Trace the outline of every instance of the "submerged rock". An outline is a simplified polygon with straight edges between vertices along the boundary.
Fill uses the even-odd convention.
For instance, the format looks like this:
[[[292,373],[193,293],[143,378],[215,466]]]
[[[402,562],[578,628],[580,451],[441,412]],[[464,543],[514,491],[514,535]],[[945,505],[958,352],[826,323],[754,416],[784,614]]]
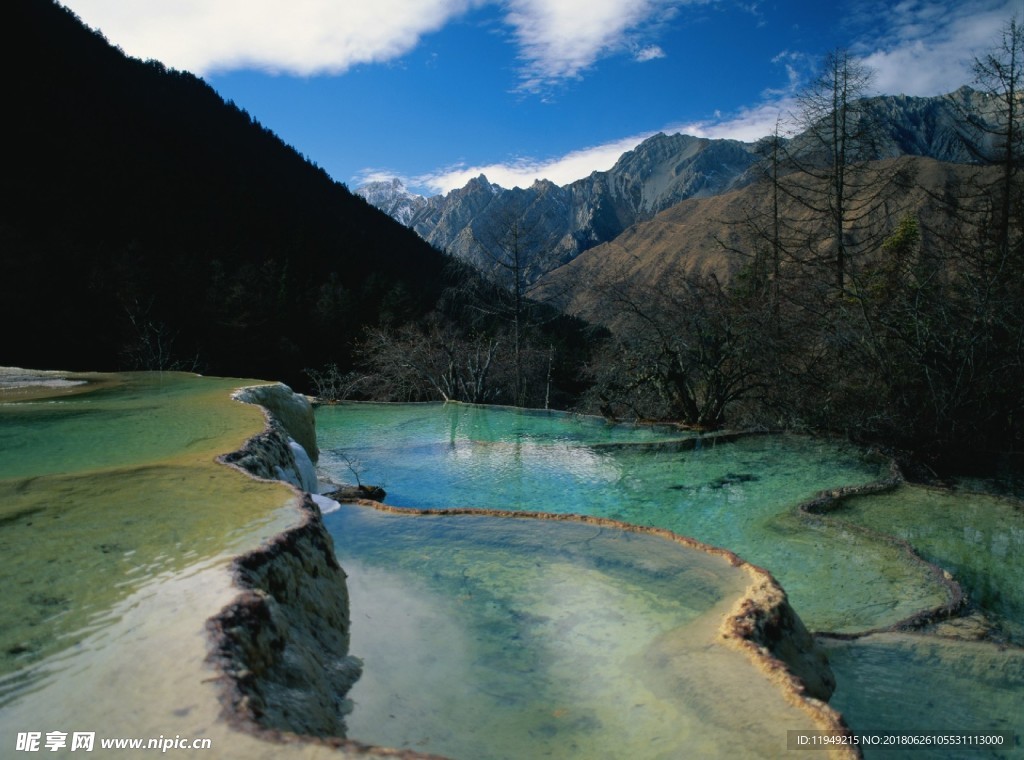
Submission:
[[[324,495],[339,502],[346,502],[357,501],[363,499],[367,499],[375,501],[382,501],[386,496],[386,491],[382,488],[378,486],[368,485],[342,485],[328,492]]]

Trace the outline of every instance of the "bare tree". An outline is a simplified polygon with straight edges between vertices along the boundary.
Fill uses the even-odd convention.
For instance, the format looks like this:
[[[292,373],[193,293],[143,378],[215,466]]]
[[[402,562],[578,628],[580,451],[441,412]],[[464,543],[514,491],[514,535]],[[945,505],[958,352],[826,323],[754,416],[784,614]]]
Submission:
[[[715,275],[688,273],[655,289],[639,289],[621,280],[608,286],[602,293],[609,307],[618,313],[613,339],[590,368],[595,382],[590,403],[606,416],[670,419],[703,428],[717,428],[724,424],[728,407],[759,389],[762,381],[759,371],[758,331],[750,320],[752,312],[741,309]]]
[[[365,383],[366,376],[354,371],[343,373],[336,363],[330,363],[320,368],[306,368],[304,373],[313,385],[317,398],[322,401],[333,402],[349,399],[354,395],[359,387]]]
[[[999,166],[1001,171],[996,191],[996,206],[993,220],[997,245],[1001,255],[1007,256],[1014,241],[1014,207],[1020,205],[1021,190],[1019,177],[1024,161],[1024,30],[1014,16],[1002,29],[999,41],[994,48],[974,61],[975,83],[984,94],[984,113],[967,110],[967,120],[977,137],[978,155],[986,164]],[[1016,231],[1019,238],[1021,221],[1018,217],[1016,221]]]
[[[486,230],[474,234],[476,249],[481,252],[486,272],[500,290],[489,289],[478,282],[461,292],[468,307],[501,326],[508,334],[512,362],[511,389],[511,402],[518,406],[543,403],[546,407],[550,402],[550,378],[555,352],[553,341],[539,342],[538,337],[544,326],[560,316],[559,312],[528,296],[527,291],[537,275],[536,259],[545,246],[540,229],[545,226],[520,204],[510,203],[498,215],[490,217]]]
[[[502,390],[493,380],[493,374],[499,362],[500,339],[478,333],[464,335],[454,326],[435,315],[423,325],[407,325],[399,329],[375,328],[368,331],[359,351],[372,372],[368,382],[375,397],[387,399],[462,401],[472,403],[485,403],[498,400]]]
[[[808,245],[812,261],[827,251],[836,290],[841,293],[845,290],[857,255],[867,249],[876,248],[881,240],[865,240],[857,234],[859,226],[873,214],[888,184],[887,173],[871,166],[869,162],[876,157],[878,129],[865,98],[872,82],[872,72],[845,50],[834,50],[825,57],[820,75],[799,94],[796,122],[802,133],[788,144],[785,159],[790,170],[784,175],[776,174],[777,187],[813,212],[828,220],[825,239]]]
[[[127,368],[134,370],[157,371],[178,371],[195,372],[199,370],[201,364],[198,354],[190,357],[183,357],[179,355],[175,346],[178,336],[165,322],[152,315],[153,305],[151,300],[144,308],[136,299],[130,306],[124,306],[128,327],[128,337],[121,350],[121,360]]]

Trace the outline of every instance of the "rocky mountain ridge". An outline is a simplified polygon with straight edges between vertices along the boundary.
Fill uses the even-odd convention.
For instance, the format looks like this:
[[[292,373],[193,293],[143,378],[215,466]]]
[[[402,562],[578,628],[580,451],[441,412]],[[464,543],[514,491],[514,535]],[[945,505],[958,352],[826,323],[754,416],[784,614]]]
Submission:
[[[757,144],[659,133],[621,156],[611,170],[594,172],[588,177],[563,186],[539,179],[531,187],[506,189],[494,184],[482,175],[450,193],[426,198],[409,193],[398,179],[357,187],[357,194],[411,228],[432,245],[492,273],[514,251],[522,257],[524,279],[529,284],[587,250],[610,241],[630,228],[685,200],[711,197],[751,184],[761,175]],[[905,155],[926,157],[953,163],[975,163],[986,149],[985,137],[965,120],[965,112],[986,114],[985,95],[965,86],[950,94],[935,97],[881,96],[866,99],[866,111],[877,125],[876,159],[892,158]],[[803,134],[785,140],[790,151],[800,153],[814,149]]]
[[[645,221],[637,223],[615,239],[592,248],[565,265],[541,276],[528,291],[528,296],[594,323],[615,327],[618,308],[608,300],[608,294],[626,285],[637,295],[677,287],[682,278],[689,273],[712,274],[724,281],[750,260],[742,252],[755,252],[760,242],[749,220],[770,214],[772,195],[768,183],[754,183],[714,197],[687,199]],[[939,200],[968,182],[974,166],[916,156],[903,156],[892,159],[883,159],[872,164],[879,175],[900,173],[914,180],[888,203],[882,205],[862,223],[884,236],[890,234],[906,213],[925,219],[938,217],[943,212]],[[780,200],[780,212],[785,218],[801,220],[801,228],[810,234],[817,228],[822,235],[827,221],[817,218],[794,198],[784,195]],[[931,241],[932,231],[926,227],[922,231],[923,240]],[[870,192],[871,188],[858,188],[853,199]],[[801,180],[812,185],[813,178]]]
[[[635,222],[646,219],[686,198],[712,196],[732,188],[756,158],[750,144],[732,140],[715,140],[684,135],[657,134],[621,156],[611,169],[563,186],[541,179],[528,188],[506,189],[494,184],[482,175],[446,195],[417,199],[396,181],[367,184],[355,190],[370,202],[412,228],[428,242],[486,271],[493,268],[495,260],[508,254],[513,231],[524,248],[528,281],[572,259],[581,252],[617,236]],[[414,209],[411,217],[402,215],[406,209]]]

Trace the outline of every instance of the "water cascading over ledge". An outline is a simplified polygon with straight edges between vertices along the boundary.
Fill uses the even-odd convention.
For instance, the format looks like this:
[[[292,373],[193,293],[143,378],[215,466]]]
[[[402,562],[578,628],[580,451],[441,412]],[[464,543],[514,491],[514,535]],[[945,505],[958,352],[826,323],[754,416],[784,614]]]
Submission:
[[[208,623],[217,648],[211,658],[226,675],[230,713],[269,729],[330,737],[345,737],[346,694],[361,672],[361,662],[349,654],[350,627],[349,604],[345,576],[335,557],[331,540],[323,526],[318,508],[307,492],[301,504],[302,524],[283,533],[255,551],[238,558],[233,565],[236,582],[245,591]],[[240,468],[256,477],[285,480],[316,491],[315,474],[312,484],[296,454],[295,443],[301,446],[299,456],[317,453],[312,409],[309,402],[283,385],[251,386],[234,394],[236,400],[258,405],[266,409],[267,429],[247,440],[242,449],[222,457],[223,462]]]

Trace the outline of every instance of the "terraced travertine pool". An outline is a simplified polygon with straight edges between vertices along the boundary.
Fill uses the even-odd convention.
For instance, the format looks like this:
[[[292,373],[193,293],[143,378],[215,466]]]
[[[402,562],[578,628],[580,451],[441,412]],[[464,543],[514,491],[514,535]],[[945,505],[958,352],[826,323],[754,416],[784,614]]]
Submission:
[[[210,650],[206,622],[239,594],[231,573],[232,560],[300,523],[296,493],[283,484],[257,480],[215,461],[264,429],[265,418],[260,408],[232,400],[232,390],[259,382],[166,373],[116,375],[18,372],[0,370],[0,564],[5,592],[0,597],[0,757],[17,757],[33,745],[50,757],[72,752],[74,733],[93,737],[92,757],[139,756],[154,752],[104,749],[100,743],[109,740],[211,741],[211,756],[233,758],[326,757],[325,747],[278,747],[232,726],[223,716],[221,677],[208,661]]]
[[[218,644],[209,621],[239,598],[231,561],[260,548],[303,521],[296,492],[281,483],[257,481],[215,460],[264,428],[262,411],[231,399],[232,390],[255,382],[171,374],[60,376],[70,382],[0,391],[0,545],[6,591],[0,610],[0,754],[20,751],[31,736],[69,752],[74,732],[95,736],[98,754],[104,739],[209,739],[218,757],[393,757],[389,744],[464,757],[676,757],[682,748],[708,756],[782,756],[786,735],[768,729],[778,725],[809,730],[834,725],[834,713],[794,698],[789,678],[753,649],[723,645],[718,631],[761,573],[727,556],[608,525],[473,517],[406,517],[342,508],[327,516],[338,535],[359,549],[359,557],[345,550],[360,621],[361,641],[368,664],[348,725],[350,739],[267,741],[243,720],[224,690],[229,676],[209,658]],[[295,707],[309,702],[299,669],[289,669],[289,655],[316,662],[316,652],[297,652],[282,638],[285,681],[267,691],[284,729],[303,722]],[[273,636],[288,636],[288,621],[279,621]],[[252,679],[243,661],[234,677]],[[276,645],[255,654],[273,658]],[[300,611],[315,621],[316,608]]]
[[[545,412],[460,405],[349,405],[319,408],[317,418],[322,470],[333,479],[384,485],[388,504],[415,509],[468,507],[584,514],[662,528],[731,550],[775,574],[808,627],[822,633],[839,685],[833,700],[856,731],[1001,731],[1015,737],[1011,746],[970,751],[970,757],[1017,756],[1024,727],[1024,656],[1015,643],[1020,624],[1020,546],[1024,528],[1019,502],[903,486],[893,492],[840,501],[841,508],[818,517],[797,508],[820,491],[873,482],[887,474],[887,464],[845,444],[794,436],[753,436],[730,440],[681,441],[675,430],[609,425],[600,420]],[[953,576],[969,595],[965,621],[915,633],[881,633],[955,601],[948,579]],[[387,560],[345,524],[340,516],[327,516],[343,559],[372,576]],[[354,641],[373,642],[387,635],[371,619],[354,622]],[[963,641],[976,633],[980,617],[986,640]],[[960,756],[949,748],[931,753],[935,758]],[[388,572],[399,573],[401,549]],[[927,757],[930,751],[914,749],[908,757]],[[353,719],[360,716],[358,684]],[[362,576],[352,578],[357,599]]]
[[[786,730],[822,725],[739,650],[721,646],[717,627],[749,589],[741,566],[699,548],[605,524],[507,519],[481,515],[389,514],[347,504],[324,517],[349,576],[353,623],[352,653],[365,659],[364,675],[350,694],[349,736],[366,744],[269,743],[224,718],[219,677],[210,665],[207,620],[235,596],[230,561],[297,524],[296,493],[283,485],[253,480],[214,461],[263,428],[261,410],[229,399],[243,381],[170,374],[62,376],[27,391],[0,391],[0,546],[6,593],[0,603],[0,747],[14,752],[23,732],[96,731],[99,736],[207,736],[223,758],[383,756],[388,746],[460,757],[678,757],[680,749],[704,756],[784,756]],[[1021,510],[1019,501],[911,488],[845,500],[823,515],[802,513],[796,506],[819,491],[869,482],[887,473],[887,464],[842,444],[784,435],[682,440],[676,430],[607,425],[600,420],[550,413],[456,405],[345,405],[317,411],[323,476],[383,484],[391,504],[417,509],[461,507],[575,513],[665,529],[731,550],[773,572],[830,656],[838,685],[832,701],[856,731],[985,731],[1018,738],[998,749],[904,753],[908,757],[1016,757],[1021,755],[1024,667],[1020,639]],[[879,632],[950,601],[951,588],[936,564],[957,578],[972,601],[962,616],[923,630]]]
[[[455,758],[673,758],[685,753],[708,758],[787,756],[787,729],[813,731],[823,727],[739,651],[723,645],[719,629],[752,582],[748,573],[725,559],[655,536],[592,524],[473,515],[406,516],[345,505],[324,518],[349,577],[353,619],[352,651],[364,660],[364,674],[348,694],[355,707],[346,719],[351,736],[379,745],[408,748]]]
[[[908,560],[905,551],[850,530],[835,530],[811,516],[799,514],[794,507],[820,490],[874,481],[887,472],[887,463],[867,458],[850,446],[798,436],[751,436],[727,443],[705,440],[699,448],[673,448],[668,443],[680,437],[674,430],[608,425],[598,419],[512,409],[449,405],[355,405],[320,408],[317,418],[322,470],[341,480],[352,480],[352,464],[358,464],[362,481],[385,485],[388,504],[410,507],[475,507],[595,515],[638,525],[664,528],[731,551],[772,571],[811,630],[850,632],[885,627],[948,601],[948,590],[925,565]]]

